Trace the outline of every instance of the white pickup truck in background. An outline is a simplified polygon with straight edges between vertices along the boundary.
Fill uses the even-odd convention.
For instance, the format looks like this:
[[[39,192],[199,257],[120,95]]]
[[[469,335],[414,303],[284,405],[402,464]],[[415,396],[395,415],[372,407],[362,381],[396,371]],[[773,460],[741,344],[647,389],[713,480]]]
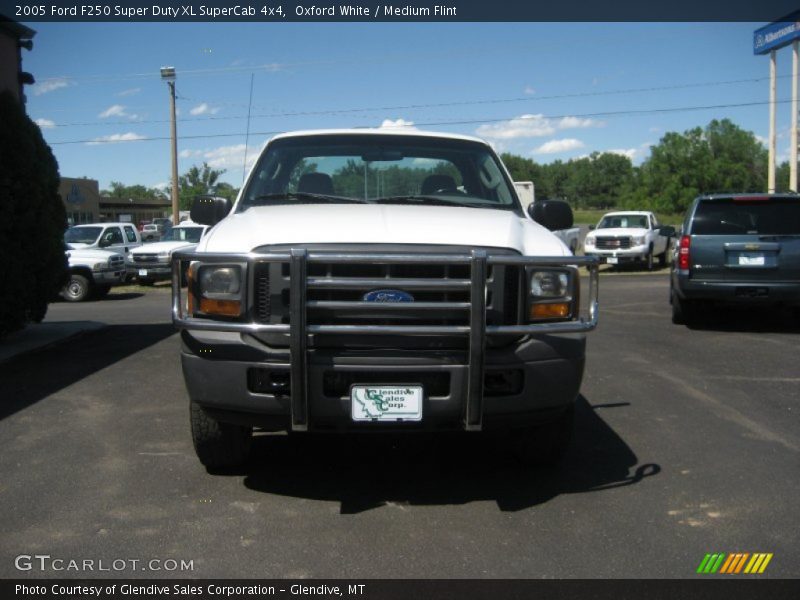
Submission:
[[[529,181],[519,181],[513,183],[524,210],[528,211],[528,206],[535,202],[535,186],[533,182]],[[570,228],[555,231],[551,232],[562,241],[570,250],[574,255],[579,245],[580,231],[580,227],[572,227]]]
[[[602,258],[608,264],[616,265],[626,262],[643,262],[649,271],[654,267],[654,257],[658,255],[660,267],[666,266],[671,238],[662,234],[661,227],[655,214],[647,211],[620,211],[605,214],[596,226],[590,226],[591,231],[584,240],[584,255]]]
[[[124,258],[121,254],[105,250],[72,248],[68,245],[65,253],[68,260],[69,280],[60,293],[66,301],[75,302],[87,300],[93,297],[98,298],[105,296],[113,285],[121,285],[124,281],[126,272]]]

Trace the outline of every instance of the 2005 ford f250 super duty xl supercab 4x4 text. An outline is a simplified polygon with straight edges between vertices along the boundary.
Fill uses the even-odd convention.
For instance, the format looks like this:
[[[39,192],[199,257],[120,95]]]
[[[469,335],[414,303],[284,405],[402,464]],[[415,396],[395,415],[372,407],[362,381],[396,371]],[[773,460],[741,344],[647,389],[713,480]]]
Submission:
[[[237,465],[248,458],[252,431],[329,432],[466,430],[507,432],[521,458],[534,462],[553,462],[561,455],[571,436],[574,407],[584,370],[585,334],[597,324],[597,259],[576,257],[550,231],[572,226],[570,206],[558,201],[535,202],[526,216],[507,171],[491,147],[479,139],[453,135],[379,130],[296,132],[274,137],[264,149],[234,205],[220,198],[197,198],[191,220],[213,226],[194,251],[173,254],[173,322],[181,330],[183,371],[189,395],[193,441],[200,461],[210,469]],[[589,267],[588,293],[581,308],[579,265]],[[186,270],[188,285],[184,299],[179,283]]]

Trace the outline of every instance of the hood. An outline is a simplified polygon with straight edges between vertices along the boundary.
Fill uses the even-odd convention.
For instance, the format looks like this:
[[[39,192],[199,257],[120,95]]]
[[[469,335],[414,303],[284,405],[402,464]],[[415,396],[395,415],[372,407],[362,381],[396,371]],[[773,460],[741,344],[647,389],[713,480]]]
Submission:
[[[119,253],[105,250],[95,249],[85,249],[72,247],[74,248],[68,248],[65,252],[72,258],[90,260],[103,260],[107,261],[111,256],[123,256]]]
[[[198,244],[184,241],[165,241],[149,243],[130,250],[130,254],[155,254],[165,252],[172,252],[179,249],[190,249]]]
[[[641,236],[647,234],[648,229],[644,228],[605,228],[601,229],[596,229],[588,233],[596,236],[622,237],[631,236]]]
[[[75,242],[71,243],[66,244],[69,250],[76,250],[84,248],[87,248],[94,245],[95,244],[80,243]]]
[[[549,231],[529,219],[505,210],[480,209],[463,207],[348,204],[301,204],[251,208],[241,213],[235,213],[224,219],[201,240],[198,250],[212,252],[248,252],[259,246],[277,244],[303,244],[326,243],[353,244],[432,244],[491,247],[513,249],[525,255],[558,256],[571,255],[565,245]]]

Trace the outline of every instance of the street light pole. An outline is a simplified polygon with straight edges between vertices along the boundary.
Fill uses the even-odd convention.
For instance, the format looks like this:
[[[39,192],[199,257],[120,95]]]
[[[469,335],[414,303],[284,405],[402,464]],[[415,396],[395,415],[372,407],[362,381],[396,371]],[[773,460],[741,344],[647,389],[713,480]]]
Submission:
[[[175,101],[175,83],[176,75],[174,67],[161,67],[161,78],[166,81],[170,91],[170,108],[171,130],[171,153],[172,175],[172,202],[173,224],[176,225],[180,224],[178,181],[177,152],[176,110]]]

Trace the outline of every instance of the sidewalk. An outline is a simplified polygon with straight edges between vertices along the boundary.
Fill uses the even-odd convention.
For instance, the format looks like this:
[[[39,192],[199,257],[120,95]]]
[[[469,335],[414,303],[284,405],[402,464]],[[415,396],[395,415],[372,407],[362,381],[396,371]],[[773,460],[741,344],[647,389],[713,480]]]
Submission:
[[[0,340],[0,364],[17,356],[66,341],[88,331],[94,331],[106,327],[104,323],[92,321],[59,321],[36,324],[29,324],[23,330],[15,332]]]

